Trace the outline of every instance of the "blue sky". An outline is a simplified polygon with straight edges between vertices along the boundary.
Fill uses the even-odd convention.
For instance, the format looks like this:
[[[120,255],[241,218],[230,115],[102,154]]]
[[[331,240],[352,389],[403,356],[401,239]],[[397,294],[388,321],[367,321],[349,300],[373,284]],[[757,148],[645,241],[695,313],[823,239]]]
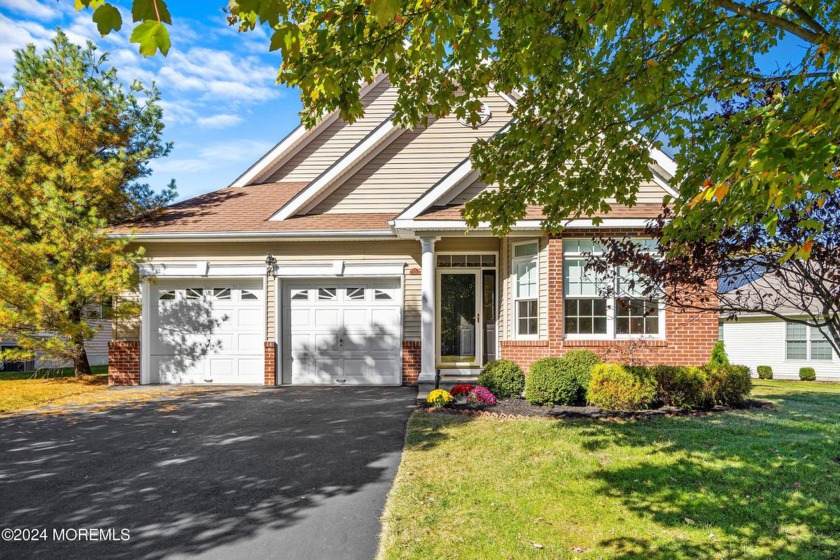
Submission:
[[[93,40],[101,49],[111,53],[111,62],[124,80],[139,79],[146,84],[155,80],[162,94],[166,127],[165,138],[175,143],[171,156],[154,162],[154,173],[148,182],[159,188],[175,178],[181,199],[225,187],[298,124],[301,106],[297,91],[275,84],[280,54],[268,53],[268,38],[262,30],[241,34],[227,25],[222,9],[226,0],[181,1],[168,3],[173,16],[172,47],[167,57],[143,58],[128,40],[128,26],[104,39],[100,38],[89,11],[75,12],[72,0],[0,0],[0,81],[10,83],[14,59],[13,50],[32,42],[40,48],[49,42],[57,26],[61,26],[74,42],[82,44],[87,39]],[[123,12],[123,22],[130,22],[131,0],[112,0]]]

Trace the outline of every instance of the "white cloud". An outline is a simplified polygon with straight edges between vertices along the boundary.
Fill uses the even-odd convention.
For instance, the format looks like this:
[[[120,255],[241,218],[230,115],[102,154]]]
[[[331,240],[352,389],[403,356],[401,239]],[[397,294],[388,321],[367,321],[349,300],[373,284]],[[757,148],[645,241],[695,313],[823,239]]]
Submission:
[[[41,20],[51,20],[60,16],[61,12],[59,11],[57,2],[53,1],[51,5],[47,5],[36,0],[0,0],[0,8],[2,8]]]
[[[228,128],[236,125],[244,121],[241,117],[231,114],[217,114],[211,116],[203,117],[196,119],[196,123],[199,127],[208,128]]]
[[[201,147],[190,157],[179,159],[170,157],[155,163],[154,168],[157,173],[192,173],[231,166],[231,164],[250,164],[257,160],[274,145],[269,142],[260,141],[249,139],[233,139]]]

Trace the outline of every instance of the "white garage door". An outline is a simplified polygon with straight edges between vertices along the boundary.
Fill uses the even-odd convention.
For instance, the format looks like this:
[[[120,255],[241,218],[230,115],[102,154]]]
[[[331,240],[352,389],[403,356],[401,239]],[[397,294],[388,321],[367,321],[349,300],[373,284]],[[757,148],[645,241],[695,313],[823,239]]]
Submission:
[[[284,382],[296,384],[375,384],[398,385],[400,381],[402,298],[399,280],[347,280],[328,282],[320,280],[287,282],[284,288],[283,313],[283,362]]]
[[[160,281],[153,286],[152,293],[153,311],[151,319],[150,380],[153,383],[263,383],[264,373],[265,305],[262,281],[196,281],[180,280],[176,281]]]

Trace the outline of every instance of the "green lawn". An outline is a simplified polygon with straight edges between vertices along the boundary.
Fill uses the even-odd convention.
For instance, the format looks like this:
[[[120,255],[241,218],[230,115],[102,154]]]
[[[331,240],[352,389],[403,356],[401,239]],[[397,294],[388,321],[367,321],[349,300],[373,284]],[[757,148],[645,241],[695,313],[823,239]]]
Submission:
[[[537,419],[505,421],[417,412],[410,421],[406,448],[397,479],[386,506],[380,556],[384,558],[773,558],[840,558],[840,384],[756,380],[753,396],[774,403],[774,409],[741,411],[697,417],[660,418],[631,422],[561,421]]]
[[[38,378],[33,378],[34,372],[0,372],[0,413],[13,411],[60,399],[73,395],[101,390],[107,387],[107,366],[92,366],[93,375],[82,379],[73,379],[73,368],[65,368],[49,370],[49,377],[45,378],[43,373],[39,371]]]

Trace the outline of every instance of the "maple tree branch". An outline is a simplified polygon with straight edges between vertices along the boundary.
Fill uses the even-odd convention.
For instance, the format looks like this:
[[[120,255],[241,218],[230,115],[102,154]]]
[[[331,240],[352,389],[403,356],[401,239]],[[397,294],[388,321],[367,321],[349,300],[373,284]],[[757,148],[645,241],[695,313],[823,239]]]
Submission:
[[[715,4],[729,11],[734,12],[741,16],[770,25],[780,28],[789,32],[812,44],[817,45],[823,44],[825,38],[829,35],[815,32],[784,18],[772,14],[757,10],[730,0],[710,0]]]

